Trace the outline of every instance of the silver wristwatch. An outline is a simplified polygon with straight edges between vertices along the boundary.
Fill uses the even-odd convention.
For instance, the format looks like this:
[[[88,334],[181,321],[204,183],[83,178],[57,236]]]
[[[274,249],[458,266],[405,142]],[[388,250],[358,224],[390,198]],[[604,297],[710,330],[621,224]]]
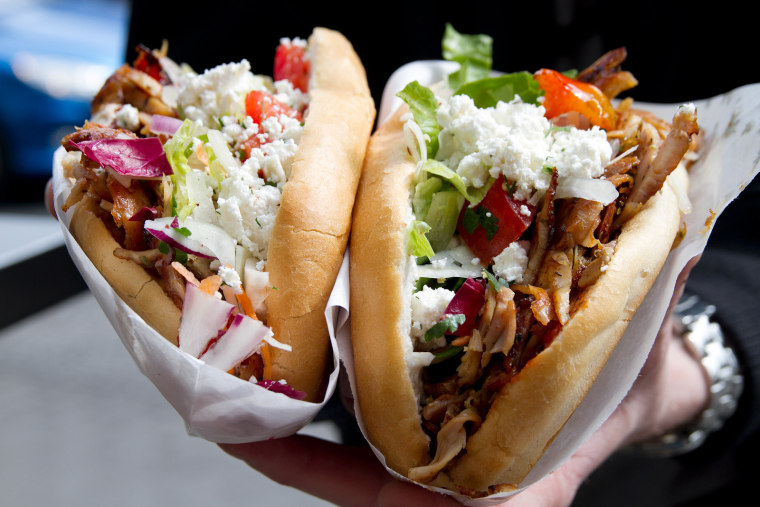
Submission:
[[[670,457],[685,454],[698,448],[710,434],[720,429],[736,410],[743,387],[743,379],[736,356],[733,351],[725,342],[724,335],[719,324],[711,320],[716,310],[715,306],[705,303],[696,295],[688,294],[683,296],[675,308],[675,314],[683,327],[683,338],[687,348],[703,366],[710,384],[710,397],[707,407],[693,420],[683,426],[649,441],[635,445],[638,449],[648,454],[661,457]]]

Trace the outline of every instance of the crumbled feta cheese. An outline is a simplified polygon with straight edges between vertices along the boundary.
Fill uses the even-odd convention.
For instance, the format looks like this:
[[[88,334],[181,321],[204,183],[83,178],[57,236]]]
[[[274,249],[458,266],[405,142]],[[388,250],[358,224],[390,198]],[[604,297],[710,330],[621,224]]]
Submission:
[[[250,117],[246,116],[241,124],[233,116],[225,116],[221,118],[222,126],[222,132],[226,141],[235,149],[254,135],[259,134],[259,126],[253,122]]]
[[[265,81],[261,76],[253,75],[248,60],[243,60],[238,63],[223,64],[208,70],[199,75],[195,74],[185,75],[179,84],[178,103],[182,108],[185,117],[194,121],[199,120],[206,126],[210,128],[218,128],[220,119],[225,116],[243,116],[245,111],[244,98],[249,91],[256,89],[265,89]]]
[[[294,88],[291,82],[287,80],[280,80],[275,82],[273,86],[275,91],[274,96],[277,100],[296,110],[302,110],[306,104],[308,95],[297,88]]]
[[[524,273],[527,267],[528,261],[527,251],[517,242],[513,242],[504,249],[501,253],[494,257],[493,262],[493,270],[497,277],[499,277],[509,282],[522,282]]]
[[[217,209],[219,225],[227,231],[236,241],[249,250],[252,255],[260,260],[265,260],[275,218],[280,204],[281,194],[278,188],[268,185],[260,178],[242,169],[231,174],[221,182],[219,195],[217,201]]]
[[[515,183],[515,197],[522,200],[530,198],[536,190],[543,193],[550,183],[551,173],[545,170],[546,166],[557,167],[559,178],[572,177],[595,178],[601,175],[613,152],[604,131],[595,126],[591,130],[565,129],[552,129],[550,123],[544,116],[544,107],[524,103],[518,98],[509,103],[500,102],[493,108],[477,108],[470,97],[463,95],[455,95],[438,107],[437,117],[442,129],[439,135],[439,150],[435,157],[461,176],[467,185],[479,188],[500,175]]]
[[[139,112],[136,108],[129,104],[108,103],[101,106],[89,121],[103,125],[112,125],[124,129],[135,131],[140,127]]]
[[[556,131],[553,135],[553,142],[547,158],[547,165],[556,166],[560,180],[564,177],[597,178],[603,174],[604,166],[609,162],[612,155],[612,150],[604,131],[595,126],[588,130],[573,129]]]
[[[282,189],[290,175],[292,165],[303,130],[301,121],[284,115],[266,119],[258,126],[245,113],[245,98],[251,90],[260,90],[273,94],[277,100],[295,109],[303,110],[307,102],[308,95],[296,89],[287,81],[272,83],[270,78],[252,74],[248,60],[237,63],[222,64],[199,75],[191,72],[184,75],[177,85],[177,101],[185,117],[208,128],[209,139],[213,131],[218,142],[225,141],[230,150],[227,159],[235,164],[226,164],[213,178],[209,175],[205,178],[207,187],[200,188],[202,177],[190,181],[196,202],[212,204],[194,210],[193,216],[218,225],[237,242],[239,251],[236,261],[242,265],[235,268],[215,265],[224,280],[235,287],[239,286],[243,261],[252,255],[257,269],[263,270],[274,223],[280,205]],[[236,156],[253,136],[258,136],[260,146],[246,149],[251,155],[241,164]],[[292,43],[305,45],[305,41],[295,39]],[[195,139],[193,147],[197,148],[201,140]]]
[[[425,286],[423,289],[413,294],[411,301],[411,315],[412,319],[411,334],[414,339],[421,340],[424,336],[425,332],[438,322],[442,316],[448,305],[454,296],[454,292],[444,288],[432,288]]]
[[[224,266],[220,265],[218,269],[217,273],[221,278],[223,282],[233,288],[234,291],[239,292],[238,288],[241,287],[241,280],[238,272],[233,268],[229,266]]]
[[[299,46],[306,49],[307,43],[305,39],[298,37],[288,38],[290,37],[280,37],[280,44],[285,45],[291,45]]]
[[[552,139],[546,136],[550,124],[543,115],[543,108],[517,101],[509,103],[499,102],[495,108],[477,108],[470,97],[463,95],[452,96],[448,103],[444,102],[438,109],[438,120],[442,128],[439,137],[440,147],[436,157],[462,176],[467,184],[478,188],[484,186],[490,178],[502,173],[509,179],[517,183],[518,198],[522,198],[533,188],[547,188],[549,176],[542,170]]]
[[[140,125],[139,112],[136,108],[129,104],[123,104],[116,112],[115,116],[116,124],[118,127],[133,131],[138,129]]]

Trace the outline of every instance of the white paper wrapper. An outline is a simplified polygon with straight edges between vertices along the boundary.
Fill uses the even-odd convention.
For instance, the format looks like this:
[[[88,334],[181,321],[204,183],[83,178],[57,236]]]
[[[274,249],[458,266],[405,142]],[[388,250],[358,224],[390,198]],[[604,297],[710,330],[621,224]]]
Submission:
[[[131,308],[122,301],[86,256],[68,230],[71,215],[62,212],[61,207],[72,184],[63,177],[60,161],[65,151],[61,147],[55,154],[53,168],[55,206],[69,253],[90,289],[140,370],[148,377],[184,420],[188,434],[201,437],[216,443],[240,443],[281,437],[293,434],[311,421],[334,392],[338,378],[339,353],[336,341],[332,337],[333,365],[324,399],[319,404],[296,400],[240,379],[208,365],[181,351],[148,326]],[[326,315],[330,329],[343,324],[340,320],[333,320],[333,309],[327,308]],[[345,260],[341,271],[348,271]],[[341,296],[339,288],[335,293],[337,298]]]
[[[695,101],[700,125],[706,134],[700,153],[700,159],[691,167],[689,196],[693,210],[684,218],[687,228],[686,237],[671,254],[650,292],[634,317],[618,346],[585,399],[520,486],[524,488],[538,481],[557,468],[579,448],[611,414],[629,390],[642,367],[659,329],[673,292],[677,276],[690,259],[703,251],[716,218],[758,172],[758,154],[757,141],[760,137],[760,84],[746,86],[709,100]],[[421,61],[408,64],[396,71],[386,85],[378,114],[379,123],[388,118],[400,103],[395,94],[411,81],[416,80],[426,86],[439,81],[456,68],[456,64],[440,61]],[[348,325],[337,333],[341,356],[353,389],[355,380]],[[635,102],[636,107],[651,111],[669,122],[679,104],[667,105]],[[503,502],[508,495],[497,495],[475,500],[453,494],[460,501],[469,505],[490,505]],[[354,407],[362,431],[367,434],[357,402]],[[385,463],[382,453],[373,448],[380,461]],[[452,492],[430,488],[448,495]],[[347,284],[347,277],[337,282]],[[394,476],[405,479],[389,469]]]

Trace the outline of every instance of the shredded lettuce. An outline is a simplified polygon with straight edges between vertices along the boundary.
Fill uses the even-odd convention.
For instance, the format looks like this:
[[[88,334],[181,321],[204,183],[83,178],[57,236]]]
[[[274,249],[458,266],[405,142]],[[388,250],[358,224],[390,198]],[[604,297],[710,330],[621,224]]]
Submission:
[[[447,23],[442,43],[444,59],[460,63],[460,69],[448,76],[448,86],[458,94],[468,95],[473,99],[476,106],[480,108],[493,107],[500,101],[509,102],[519,95],[525,103],[537,104],[537,100],[543,93],[529,72],[520,72],[489,78],[492,65],[492,38],[486,35],[467,35],[457,32],[452,25]]]
[[[415,216],[423,221],[429,210],[433,195],[443,187],[443,182],[440,178],[432,177],[424,180],[416,185],[412,201],[412,206]]]
[[[486,194],[494,180],[493,179],[487,184],[480,188],[468,188],[461,176],[443,163],[436,160],[427,160],[423,166],[423,170],[430,174],[435,175],[450,183],[473,206],[479,203]]]
[[[446,248],[455,233],[460,211],[464,204],[464,197],[457,191],[452,189],[447,191],[439,191],[433,194],[429,208],[424,221],[430,226],[430,230],[426,233],[426,237],[433,251],[440,251]]]
[[[461,176],[439,161],[427,159],[422,166],[422,171],[427,177],[421,182],[416,185],[412,201],[413,210],[416,218],[428,225],[428,229],[422,233],[433,251],[439,251],[446,248],[454,234],[460,212],[465,203],[465,199],[474,205],[480,202],[487,192],[494,180],[481,188],[468,188]]]
[[[222,181],[226,178],[227,172],[223,165],[214,152],[213,148],[208,143],[208,135],[203,135],[198,137],[204,144],[204,150],[208,159],[209,165],[208,164],[209,173],[218,186],[220,186]]]
[[[409,234],[407,246],[407,250],[409,254],[419,258],[430,258],[434,256],[434,252],[428,240],[424,234],[430,230],[430,226],[424,222],[417,220],[413,220],[411,225],[409,228]]]
[[[447,22],[442,42],[442,50],[443,58],[450,61],[454,61],[460,64],[460,70],[449,75],[448,80],[451,89],[456,90],[468,82],[485,78],[489,76],[492,64],[492,49],[493,41],[490,36],[481,34],[475,35],[466,35],[458,32]]]
[[[193,149],[193,138],[197,136],[203,128],[189,120],[185,120],[172,137],[163,145],[173,172],[171,176],[174,192],[174,209],[172,214],[183,219],[189,216],[195,207],[188,195],[186,180],[187,174],[192,170],[188,161]]]
[[[407,103],[413,116],[414,120],[419,126],[422,131],[428,138],[426,142],[428,158],[434,157],[438,150],[438,135],[441,129],[436,116],[437,100],[432,90],[422,85],[418,81],[414,81],[407,84],[404,89],[396,95]]]
[[[439,147],[438,138],[441,128],[436,115],[438,103],[433,91],[414,80],[397,94],[409,107],[415,121],[426,138],[427,158],[422,164],[412,199],[413,210],[416,220],[410,230],[408,248],[410,253],[421,258],[431,258],[434,252],[445,249],[455,232],[458,219],[465,200],[473,207],[482,200],[493,183],[493,179],[481,188],[468,187],[462,177],[443,163],[434,159]],[[449,87],[457,93],[470,96],[478,108],[493,107],[500,101],[508,102],[519,96],[523,102],[537,104],[542,92],[532,75],[526,72],[519,72],[490,78],[492,62],[492,38],[486,35],[467,35],[457,32],[451,24],[446,24],[442,45],[444,59],[460,63],[460,69],[448,76]]]
[[[524,103],[538,104],[538,99],[543,93],[537,82],[529,72],[519,72],[493,77],[489,77],[466,83],[457,89],[455,94],[462,94],[471,97],[478,108],[494,107],[499,101],[510,102],[518,95]]]

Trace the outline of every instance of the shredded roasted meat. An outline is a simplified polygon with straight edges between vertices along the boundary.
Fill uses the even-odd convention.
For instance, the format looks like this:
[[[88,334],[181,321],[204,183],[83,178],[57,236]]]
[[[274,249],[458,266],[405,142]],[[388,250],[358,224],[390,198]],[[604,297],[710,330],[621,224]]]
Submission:
[[[625,48],[621,47],[606,53],[590,66],[578,75],[578,80],[592,84],[599,88],[608,97],[613,98],[625,91],[636,86],[638,82],[630,72],[621,70],[620,67],[627,56],[627,52]]]
[[[68,162],[65,167],[66,176],[74,178],[75,183],[66,201],[62,207],[65,211],[87,196],[95,200],[99,205],[104,224],[120,246],[114,253],[118,257],[130,260],[154,272],[158,280],[177,306],[181,309],[184,297],[184,281],[170,266],[173,256],[163,254],[157,250],[157,240],[146,236],[143,229],[144,220],[132,220],[136,213],[145,207],[150,207],[159,202],[158,209],[163,211],[164,193],[165,188],[159,183],[133,179],[127,188],[108,171],[82,153],[78,162]],[[107,127],[88,121],[83,127],[63,138],[61,143],[67,151],[78,151],[72,143],[128,137],[137,137],[133,132],[116,128]]]
[[[423,426],[437,444],[435,456],[429,465],[412,469],[410,477],[424,482],[433,478],[465,445],[469,421],[476,427],[486,414],[493,396],[534,357],[549,346],[582,303],[584,294],[601,277],[615,250],[617,236],[623,223],[635,214],[663,185],[667,177],[685,156],[696,149],[693,137],[698,131],[695,111],[688,108],[680,108],[673,119],[672,126],[649,113],[633,109],[631,99],[623,99],[617,108],[618,122],[615,129],[607,131],[609,141],[619,144],[619,156],[607,165],[604,176],[618,191],[618,199],[606,205],[585,199],[555,199],[558,177],[555,170],[532,227],[528,262],[522,283],[496,290],[489,285],[475,328],[470,336],[456,338],[456,346],[464,346],[455,371],[437,365],[425,374],[425,397],[422,401]],[[579,75],[579,79],[595,85],[611,98],[637,84],[635,77],[619,68],[626,56],[625,49],[620,48],[605,55]],[[566,114],[552,120],[556,126],[572,125],[578,128],[588,128],[588,120],[577,114]]]
[[[126,63],[112,74],[94,98],[91,104],[91,113],[94,117],[108,104],[130,104],[139,110],[148,114],[159,114],[167,116],[176,116],[176,112],[161,100],[162,85],[148,74],[138,71]]]
[[[667,177],[679,164],[689,148],[692,136],[698,132],[698,125],[695,111],[681,106],[674,115],[672,128],[663,142],[657,146],[652,146],[649,151],[656,150],[651,165],[643,176],[637,180],[619,218],[620,223],[627,221],[653,195],[661,188]]]

